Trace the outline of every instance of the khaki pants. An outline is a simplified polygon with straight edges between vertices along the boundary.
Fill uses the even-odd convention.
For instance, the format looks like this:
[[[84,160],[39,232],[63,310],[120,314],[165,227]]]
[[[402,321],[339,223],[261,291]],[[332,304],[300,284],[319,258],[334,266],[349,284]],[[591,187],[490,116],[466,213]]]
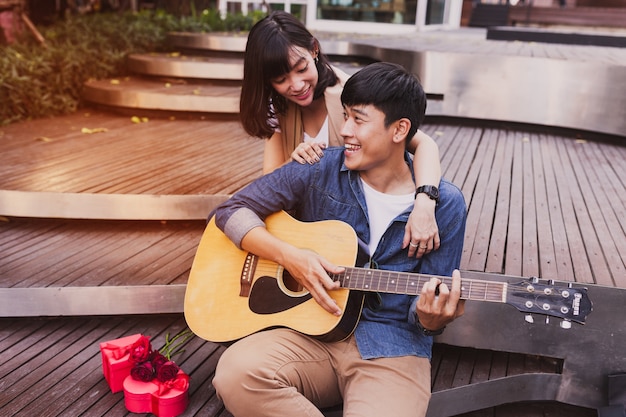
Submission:
[[[319,409],[343,403],[345,417],[389,416],[398,417],[417,417],[425,415],[430,395],[430,363],[428,359],[411,356],[365,360],[361,359],[353,336],[342,342],[324,343],[312,338],[287,329],[274,329],[249,336],[230,346],[220,358],[213,383],[226,408],[236,417],[323,416]]]

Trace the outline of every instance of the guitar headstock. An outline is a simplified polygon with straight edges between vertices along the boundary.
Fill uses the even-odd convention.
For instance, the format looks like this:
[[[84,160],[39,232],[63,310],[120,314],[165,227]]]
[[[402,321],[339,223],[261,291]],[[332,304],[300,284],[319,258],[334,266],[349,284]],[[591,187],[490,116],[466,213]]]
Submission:
[[[584,324],[587,316],[593,309],[592,303],[587,294],[587,288],[575,287],[567,283],[556,283],[552,281],[541,281],[535,277],[518,283],[509,283],[507,293],[507,304],[512,305],[522,312],[564,319],[560,327],[569,328],[571,322]],[[532,316],[528,316],[527,321],[532,322]]]

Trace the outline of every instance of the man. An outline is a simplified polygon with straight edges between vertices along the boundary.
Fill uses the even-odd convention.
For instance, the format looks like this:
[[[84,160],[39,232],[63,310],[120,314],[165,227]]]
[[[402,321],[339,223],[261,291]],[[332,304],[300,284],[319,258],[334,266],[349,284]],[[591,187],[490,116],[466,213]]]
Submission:
[[[416,193],[411,159],[405,149],[407,138],[412,138],[423,119],[426,106],[425,93],[416,78],[395,64],[376,63],[363,68],[347,81],[342,96],[345,122],[341,133],[346,147],[328,149],[320,162],[313,165],[289,164],[255,181],[216,210],[216,224],[240,248],[282,265],[328,313],[338,315],[342,314],[331,293],[340,286],[328,276],[344,270],[311,251],[298,248],[272,235],[264,226],[262,219],[279,210],[291,211],[300,221],[341,220],[355,228],[362,250],[355,266],[453,277],[451,289],[435,277],[424,285],[419,297],[399,294],[370,293],[353,336],[339,342],[327,343],[289,329],[274,329],[253,334],[230,346],[221,357],[213,384],[228,410],[236,416],[322,416],[319,409],[344,402],[344,416],[376,416],[413,417],[425,415],[430,395],[430,363],[432,336],[461,314],[459,266],[465,229],[466,209],[461,191],[446,181],[427,190],[434,201],[441,240],[440,248],[425,255],[411,242],[403,242],[404,230]]]

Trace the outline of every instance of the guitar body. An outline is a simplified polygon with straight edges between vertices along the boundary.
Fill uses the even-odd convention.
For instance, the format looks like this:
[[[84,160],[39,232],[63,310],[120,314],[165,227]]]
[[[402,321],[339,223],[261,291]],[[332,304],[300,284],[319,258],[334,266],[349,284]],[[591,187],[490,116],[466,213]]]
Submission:
[[[212,219],[204,231],[192,265],[185,295],[184,312],[187,323],[192,331],[200,337],[213,342],[230,342],[261,330],[274,327],[286,327],[328,341],[340,340],[350,335],[358,322],[363,302],[362,292],[343,289],[333,291],[331,295],[343,311],[343,316],[337,317],[323,310],[306,290],[297,287],[296,283],[280,265],[257,257],[239,249],[218,229]],[[298,247],[313,250],[338,266],[354,265],[358,248],[355,232],[347,223],[333,220],[311,223],[300,222],[283,211],[269,216],[266,220],[267,229],[276,236]]]

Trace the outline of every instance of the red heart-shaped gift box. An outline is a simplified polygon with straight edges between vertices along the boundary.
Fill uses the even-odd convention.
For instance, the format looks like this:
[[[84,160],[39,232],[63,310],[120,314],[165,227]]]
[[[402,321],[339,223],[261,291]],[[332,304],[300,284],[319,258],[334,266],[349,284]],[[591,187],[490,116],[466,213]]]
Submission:
[[[130,351],[133,344],[141,338],[142,334],[135,334],[130,336],[125,337],[100,343],[100,348],[102,359],[103,374],[112,392],[114,393],[122,391],[125,378],[129,375],[133,364],[129,361]]]
[[[162,383],[155,379],[150,382],[144,382],[133,379],[131,376],[126,377],[123,384],[125,405],[128,411],[136,413],[151,413],[159,417],[174,417],[183,413],[187,407],[189,401],[188,397],[189,377],[182,371],[179,372],[176,378]]]

